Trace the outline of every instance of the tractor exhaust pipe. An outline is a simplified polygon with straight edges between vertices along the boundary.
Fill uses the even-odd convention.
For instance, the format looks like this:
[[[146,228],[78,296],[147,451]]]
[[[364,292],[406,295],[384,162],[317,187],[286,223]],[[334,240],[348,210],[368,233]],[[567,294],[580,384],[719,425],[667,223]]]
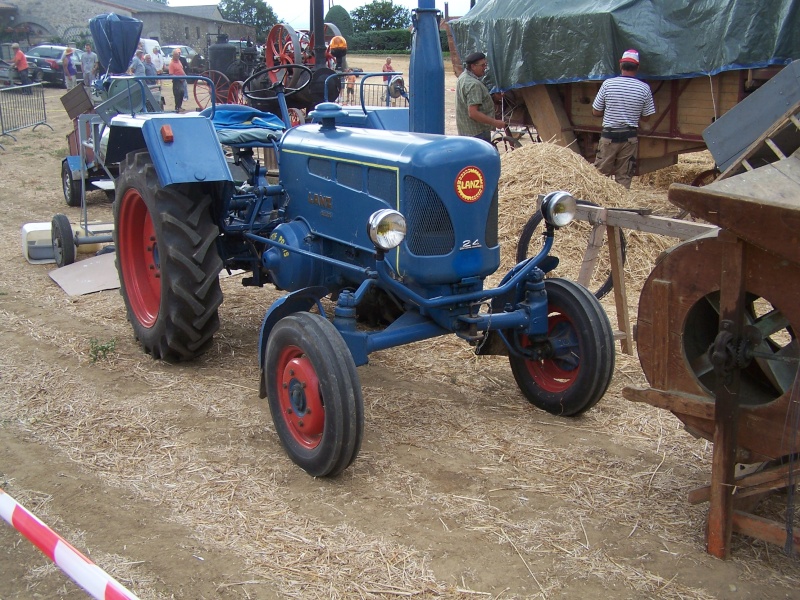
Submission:
[[[444,68],[439,35],[439,24],[441,13],[435,9],[435,0],[418,0],[418,8],[412,12],[413,32],[409,72],[409,131],[420,133],[444,134]]]

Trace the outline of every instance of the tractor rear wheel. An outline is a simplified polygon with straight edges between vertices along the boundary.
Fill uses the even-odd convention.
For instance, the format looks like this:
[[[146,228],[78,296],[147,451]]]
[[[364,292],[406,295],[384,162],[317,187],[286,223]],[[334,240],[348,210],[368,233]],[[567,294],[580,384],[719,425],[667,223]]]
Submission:
[[[312,476],[334,476],[342,472],[355,460],[360,448],[364,425],[364,411],[360,382],[352,356],[341,335],[328,320],[317,314],[299,312],[280,319],[270,333],[264,357],[264,369],[268,399],[274,423],[281,442],[290,458]]]
[[[155,358],[173,362],[192,359],[204,353],[211,345],[213,335],[219,327],[218,309],[223,299],[218,276],[223,266],[215,244],[219,231],[212,218],[212,197],[188,186],[161,187],[148,152],[134,152],[127,156],[116,185],[117,195],[114,205],[114,239],[121,291],[135,335],[145,350]]]
[[[553,414],[563,416],[577,416],[594,406],[604,394],[612,378],[614,366],[614,349],[613,332],[607,316],[599,302],[588,290],[569,280],[554,278],[545,280],[548,303],[548,350],[543,360],[530,360],[518,355],[510,355],[510,365],[516,381],[525,397],[535,406]],[[519,343],[523,350],[532,345],[527,336],[521,336]]]
[[[81,190],[82,184],[80,180],[76,181],[73,177],[71,170],[66,160],[62,161],[62,181],[64,197],[67,205],[71,207],[76,207],[81,206]]]

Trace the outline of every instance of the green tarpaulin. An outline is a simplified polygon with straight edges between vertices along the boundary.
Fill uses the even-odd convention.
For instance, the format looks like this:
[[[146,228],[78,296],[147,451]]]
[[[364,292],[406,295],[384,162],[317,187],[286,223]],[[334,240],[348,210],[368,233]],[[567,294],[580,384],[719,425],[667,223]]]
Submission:
[[[590,79],[602,79],[618,74],[618,60],[626,49],[635,47],[641,54],[640,77],[647,79],[672,79],[714,74],[728,70],[784,65],[800,57],[800,0],[479,0],[466,16],[450,23],[459,55],[463,57],[478,49],[489,56],[490,81],[499,91],[545,83],[559,83]]]

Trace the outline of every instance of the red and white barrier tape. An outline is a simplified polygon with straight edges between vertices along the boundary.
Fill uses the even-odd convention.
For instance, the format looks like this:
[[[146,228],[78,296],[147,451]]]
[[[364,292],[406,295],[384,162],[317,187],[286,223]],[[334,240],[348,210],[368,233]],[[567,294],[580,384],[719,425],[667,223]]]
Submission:
[[[0,516],[36,546],[75,582],[97,600],[139,600],[136,596],[97,566],[6,493],[0,489]]]

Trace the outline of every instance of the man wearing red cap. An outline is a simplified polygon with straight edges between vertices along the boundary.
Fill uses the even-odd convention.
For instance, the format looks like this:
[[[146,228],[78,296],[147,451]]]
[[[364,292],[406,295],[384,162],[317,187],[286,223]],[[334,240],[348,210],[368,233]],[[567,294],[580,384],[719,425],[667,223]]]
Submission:
[[[656,111],[650,86],[636,78],[639,66],[639,52],[630,48],[624,52],[620,60],[621,75],[604,81],[592,105],[593,116],[602,116],[602,131],[594,165],[606,176],[614,175],[616,181],[628,189],[636,169],[635,160],[638,150],[638,128],[640,120],[645,121]]]

